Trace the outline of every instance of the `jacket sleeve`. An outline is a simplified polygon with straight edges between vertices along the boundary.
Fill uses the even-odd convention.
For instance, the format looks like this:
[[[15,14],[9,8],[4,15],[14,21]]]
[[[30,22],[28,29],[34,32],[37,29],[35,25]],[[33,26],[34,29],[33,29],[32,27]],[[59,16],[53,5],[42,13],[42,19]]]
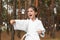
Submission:
[[[13,24],[14,28],[14,30],[22,30],[26,32],[27,31],[28,21],[26,20],[15,20],[15,24]]]
[[[41,21],[39,21],[38,24],[38,30],[41,30],[43,32],[40,34],[38,34],[42,37],[46,36],[45,35],[45,29]]]

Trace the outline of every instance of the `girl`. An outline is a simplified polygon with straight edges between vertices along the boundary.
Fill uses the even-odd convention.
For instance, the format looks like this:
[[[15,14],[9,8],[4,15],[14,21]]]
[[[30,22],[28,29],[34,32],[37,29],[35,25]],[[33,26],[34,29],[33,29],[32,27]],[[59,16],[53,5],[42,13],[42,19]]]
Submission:
[[[39,21],[37,17],[36,19],[37,12],[37,8],[34,6],[30,6],[27,11],[28,15],[28,17],[31,19],[25,20],[10,20],[10,22],[14,27],[15,30],[22,30],[26,31],[26,33],[22,38],[21,40],[23,40],[24,36],[25,38],[25,40],[40,40],[39,34],[41,37],[44,37],[44,34],[45,30],[40,20]]]

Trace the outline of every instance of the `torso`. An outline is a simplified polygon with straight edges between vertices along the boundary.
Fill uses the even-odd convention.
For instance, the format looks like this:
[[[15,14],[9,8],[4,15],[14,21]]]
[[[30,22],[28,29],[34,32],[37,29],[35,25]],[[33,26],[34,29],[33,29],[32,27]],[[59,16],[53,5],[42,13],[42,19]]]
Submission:
[[[29,38],[29,37],[34,39],[30,39],[31,40],[40,40],[38,33],[36,27],[37,29],[38,24],[38,20],[36,19],[35,21],[29,20],[28,29],[27,33],[28,33],[27,39],[28,38],[27,40],[29,40]]]

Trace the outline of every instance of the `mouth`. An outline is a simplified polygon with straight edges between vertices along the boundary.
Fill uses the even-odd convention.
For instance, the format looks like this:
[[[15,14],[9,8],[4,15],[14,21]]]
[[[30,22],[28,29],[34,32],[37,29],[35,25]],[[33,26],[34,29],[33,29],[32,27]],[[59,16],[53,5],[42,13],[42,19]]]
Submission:
[[[33,15],[28,15],[31,16]]]

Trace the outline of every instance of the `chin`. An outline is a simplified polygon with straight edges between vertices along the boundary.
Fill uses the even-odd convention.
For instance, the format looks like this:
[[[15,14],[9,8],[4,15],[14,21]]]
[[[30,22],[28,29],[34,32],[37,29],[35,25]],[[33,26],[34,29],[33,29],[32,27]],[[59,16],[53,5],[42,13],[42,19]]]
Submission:
[[[31,19],[32,19],[32,17],[28,17]]]
[[[29,18],[31,19],[34,18],[30,16]]]

